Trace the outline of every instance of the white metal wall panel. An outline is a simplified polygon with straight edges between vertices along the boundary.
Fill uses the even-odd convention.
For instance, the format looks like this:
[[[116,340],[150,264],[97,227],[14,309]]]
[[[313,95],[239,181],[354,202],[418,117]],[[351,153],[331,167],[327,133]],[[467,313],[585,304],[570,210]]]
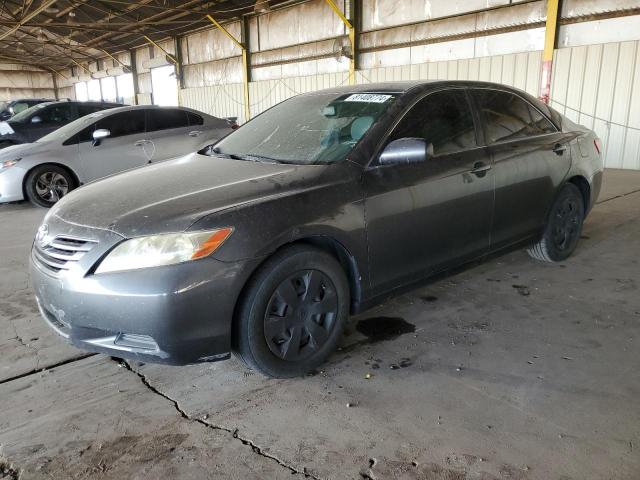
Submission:
[[[240,123],[244,123],[243,88],[243,84],[226,84],[192,88],[180,90],[180,105],[194,109],[218,117],[237,117]]]
[[[595,130],[603,142],[605,166],[611,168],[640,169],[640,46],[638,40],[600,45],[580,46],[557,50],[554,57],[553,75],[551,96],[552,106],[573,120]]]

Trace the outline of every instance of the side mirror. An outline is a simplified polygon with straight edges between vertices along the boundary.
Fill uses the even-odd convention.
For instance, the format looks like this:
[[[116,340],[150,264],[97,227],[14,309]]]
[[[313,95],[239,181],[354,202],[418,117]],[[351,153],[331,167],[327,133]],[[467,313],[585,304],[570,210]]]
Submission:
[[[379,160],[379,165],[409,164],[425,162],[429,157],[433,155],[433,145],[426,143],[424,139],[420,138],[402,138],[393,141],[387,145],[381,154]]]
[[[104,129],[98,129],[93,132],[93,146],[99,146],[102,140],[109,137],[111,134],[110,130]]]
[[[31,118],[31,123],[33,124],[37,124],[42,122],[42,120],[40,116],[35,116]]]

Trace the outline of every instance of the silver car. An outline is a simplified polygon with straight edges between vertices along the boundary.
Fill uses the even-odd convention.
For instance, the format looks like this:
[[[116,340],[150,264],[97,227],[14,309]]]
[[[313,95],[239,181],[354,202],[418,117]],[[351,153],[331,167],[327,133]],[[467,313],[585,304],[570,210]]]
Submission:
[[[71,190],[88,182],[122,171],[174,158],[197,151],[225,136],[236,126],[234,122],[185,108],[173,107],[136,106],[116,108],[95,113],[79,119],[43,137],[35,143],[12,146],[0,151],[0,203],[11,202],[26,199],[39,206],[50,207]]]

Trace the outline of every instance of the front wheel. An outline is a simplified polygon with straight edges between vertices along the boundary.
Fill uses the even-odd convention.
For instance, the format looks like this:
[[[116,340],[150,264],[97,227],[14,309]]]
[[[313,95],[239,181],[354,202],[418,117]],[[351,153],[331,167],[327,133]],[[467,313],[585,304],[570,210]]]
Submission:
[[[336,259],[323,251],[303,245],[296,245],[278,252],[262,266],[250,281],[241,301],[234,323],[233,348],[237,356],[249,367],[255,369],[268,376],[282,378],[301,376],[322,364],[335,349],[340,338],[348,316],[349,306],[349,289],[345,273]]]
[[[538,260],[548,262],[559,262],[564,260],[572,254],[576,247],[581,234],[583,224],[585,207],[581,192],[575,185],[568,183],[561,190],[550,211],[543,235],[539,242],[528,249],[529,255]]]
[[[37,206],[48,208],[52,207],[55,203],[72,190],[75,186],[74,180],[70,173],[65,169],[56,165],[40,165],[32,170],[27,177],[25,181],[25,189],[26,195],[30,202]]]

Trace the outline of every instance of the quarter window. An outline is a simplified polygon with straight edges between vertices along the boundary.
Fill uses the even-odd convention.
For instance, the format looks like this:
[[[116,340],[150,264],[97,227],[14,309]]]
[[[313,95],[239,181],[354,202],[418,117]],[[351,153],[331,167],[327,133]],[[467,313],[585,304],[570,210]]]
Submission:
[[[555,128],[551,122],[527,102],[517,96],[507,92],[486,89],[488,90],[474,90],[473,94],[476,98],[484,119],[486,136],[489,143],[504,141],[555,132]]]
[[[456,152],[475,147],[477,144],[474,124],[470,107],[465,92],[461,90],[450,90],[431,94],[422,99],[405,115],[390,136],[389,142],[402,138],[423,138],[427,144],[432,144],[435,156]]]
[[[204,122],[202,117],[201,116],[191,112],[187,112],[189,122],[189,126],[198,126],[203,125]]]
[[[181,128],[190,126],[186,111],[176,109],[160,108],[158,109],[152,109],[148,110],[149,119],[148,132],[154,131]]]

